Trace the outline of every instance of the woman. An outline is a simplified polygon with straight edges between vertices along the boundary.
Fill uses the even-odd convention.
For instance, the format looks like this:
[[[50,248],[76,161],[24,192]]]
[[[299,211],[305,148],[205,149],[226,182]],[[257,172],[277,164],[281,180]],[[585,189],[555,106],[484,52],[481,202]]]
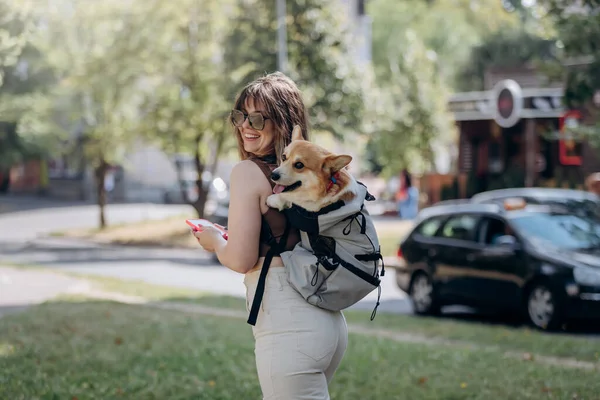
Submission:
[[[245,274],[244,282],[247,290],[247,307],[250,312],[270,238],[278,239],[287,235],[285,250],[291,250],[300,240],[298,230],[292,229],[285,235],[286,220],[284,215],[266,205],[266,198],[272,194],[273,183],[267,178],[280,161],[285,146],[290,143],[293,125],[302,126],[303,136],[308,139],[306,111],[298,87],[282,73],[273,73],[258,79],[245,87],[236,100],[231,117],[242,161],[235,165],[231,173],[228,240],[223,239],[217,228],[209,228],[195,234],[201,246],[208,251],[215,252],[220,262],[234,271]],[[329,399],[328,385],[341,361],[347,345],[347,327],[342,313],[323,310],[308,303],[288,282],[284,266],[280,256],[272,259],[266,277],[264,294],[253,330],[257,371],[264,399]]]
[[[418,189],[412,185],[412,179],[410,174],[405,168],[400,175],[400,187],[398,193],[397,191],[396,199],[398,203],[398,213],[401,219],[414,219],[418,212],[418,200],[419,196]]]

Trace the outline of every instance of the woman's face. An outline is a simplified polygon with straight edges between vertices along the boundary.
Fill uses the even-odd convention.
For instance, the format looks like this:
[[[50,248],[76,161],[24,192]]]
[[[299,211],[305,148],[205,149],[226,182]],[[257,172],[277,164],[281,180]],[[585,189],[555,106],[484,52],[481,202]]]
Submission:
[[[238,128],[239,133],[243,141],[244,150],[257,156],[264,156],[274,152],[274,148],[275,128],[272,120],[269,119],[265,120],[264,128],[260,131],[251,127],[247,117],[242,126]],[[258,113],[262,114],[264,117],[268,117],[261,104],[256,103],[253,98],[248,98],[245,103],[244,107],[241,111],[247,114]]]

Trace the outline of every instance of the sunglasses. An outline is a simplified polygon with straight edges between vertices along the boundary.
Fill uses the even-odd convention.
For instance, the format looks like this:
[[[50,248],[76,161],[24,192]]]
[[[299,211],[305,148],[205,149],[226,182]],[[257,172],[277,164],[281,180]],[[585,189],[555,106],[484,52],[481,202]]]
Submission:
[[[241,127],[246,119],[248,119],[250,127],[256,130],[260,130],[264,129],[265,124],[265,120],[270,119],[266,117],[259,113],[246,114],[239,110],[231,110],[231,120],[235,127]]]

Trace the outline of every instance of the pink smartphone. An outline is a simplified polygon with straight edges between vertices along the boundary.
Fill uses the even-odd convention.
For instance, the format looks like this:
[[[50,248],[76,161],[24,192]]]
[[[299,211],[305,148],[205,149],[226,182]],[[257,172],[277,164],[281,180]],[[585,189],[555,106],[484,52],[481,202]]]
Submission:
[[[186,222],[192,229],[194,231],[198,231],[200,227],[205,227],[212,226],[221,231],[223,237],[226,241],[228,239],[228,235],[226,231],[221,228],[213,223],[205,219],[187,219]]]

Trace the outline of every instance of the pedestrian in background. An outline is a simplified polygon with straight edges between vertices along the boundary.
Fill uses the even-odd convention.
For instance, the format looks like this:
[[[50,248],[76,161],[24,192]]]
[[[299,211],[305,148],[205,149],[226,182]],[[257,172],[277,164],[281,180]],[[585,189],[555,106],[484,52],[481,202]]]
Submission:
[[[419,193],[418,189],[413,186],[412,177],[408,170],[404,168],[400,175],[400,186],[396,194],[396,200],[398,208],[398,214],[401,219],[414,219],[418,213]]]

